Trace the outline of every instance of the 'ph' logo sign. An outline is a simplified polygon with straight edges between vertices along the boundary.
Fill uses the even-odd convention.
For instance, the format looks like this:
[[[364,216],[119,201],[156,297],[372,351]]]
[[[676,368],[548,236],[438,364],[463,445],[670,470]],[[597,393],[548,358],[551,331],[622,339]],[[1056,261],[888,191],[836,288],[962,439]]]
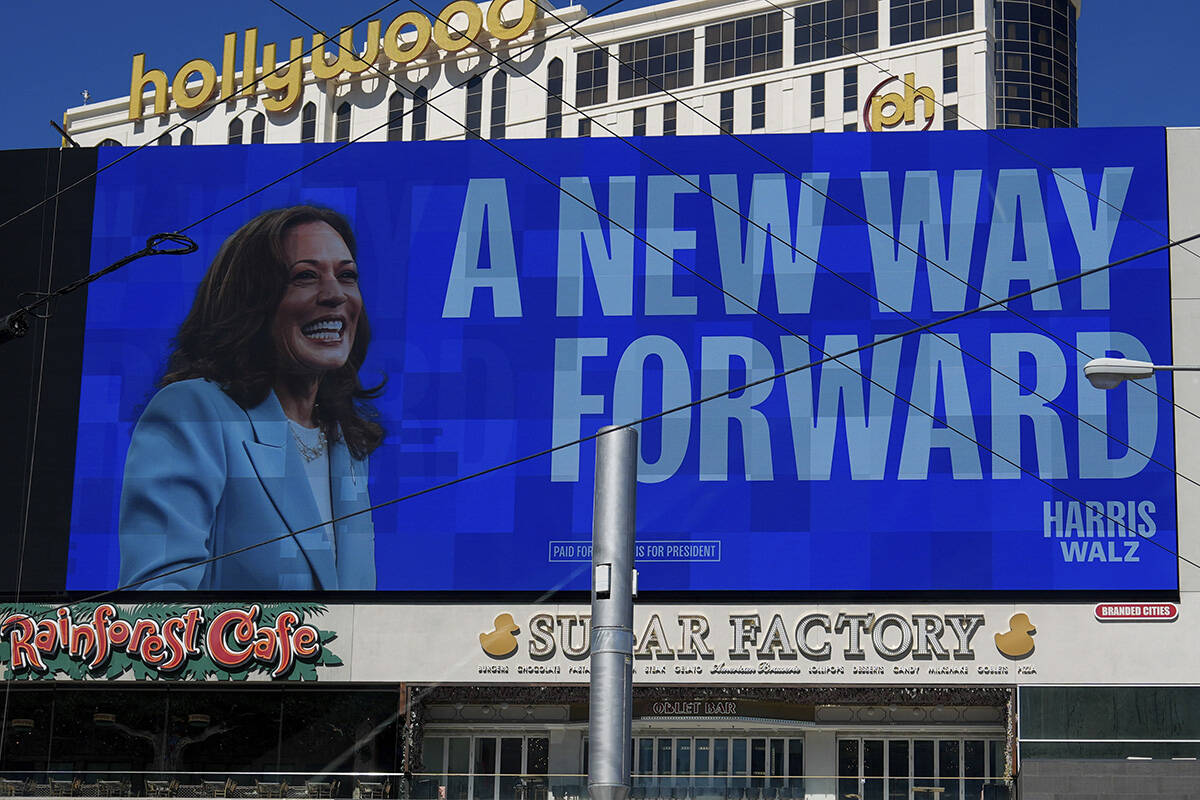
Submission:
[[[908,73],[903,77],[904,93],[892,92],[880,95],[880,91],[891,82],[899,80],[898,76],[890,76],[878,84],[870,93],[863,108],[864,127],[869,131],[880,131],[893,128],[903,123],[912,125],[916,120],[916,108],[918,99],[923,101],[922,106],[925,123],[921,130],[928,130],[933,122],[935,111],[935,100],[932,88],[925,86],[917,88],[915,82],[915,73]]]

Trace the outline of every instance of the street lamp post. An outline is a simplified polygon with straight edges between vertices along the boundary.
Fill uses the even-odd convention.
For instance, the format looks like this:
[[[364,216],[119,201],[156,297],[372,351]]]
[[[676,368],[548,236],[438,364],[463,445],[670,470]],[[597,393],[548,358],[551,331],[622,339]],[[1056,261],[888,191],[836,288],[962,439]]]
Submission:
[[[1122,358],[1096,358],[1088,362],[1084,367],[1084,375],[1096,389],[1114,389],[1126,380],[1136,380],[1152,377],[1155,372],[1164,371],[1200,371],[1200,366],[1182,365],[1158,365],[1148,362]]]

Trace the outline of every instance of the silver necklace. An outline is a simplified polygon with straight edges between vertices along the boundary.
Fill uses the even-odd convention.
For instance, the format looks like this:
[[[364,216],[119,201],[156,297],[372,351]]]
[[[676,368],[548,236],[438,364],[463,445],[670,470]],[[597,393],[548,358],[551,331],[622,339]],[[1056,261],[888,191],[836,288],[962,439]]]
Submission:
[[[327,444],[327,440],[323,428],[318,428],[317,432],[316,445],[311,445],[302,440],[297,430],[297,425],[290,423],[289,428],[297,445],[301,455],[308,464],[325,455]]]

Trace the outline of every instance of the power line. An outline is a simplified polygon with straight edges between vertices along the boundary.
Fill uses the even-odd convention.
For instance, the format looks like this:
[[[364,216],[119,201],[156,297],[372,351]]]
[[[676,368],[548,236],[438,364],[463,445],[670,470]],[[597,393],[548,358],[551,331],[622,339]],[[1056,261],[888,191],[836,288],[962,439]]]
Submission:
[[[417,101],[412,91],[374,64],[370,67],[400,89],[406,92],[423,106],[432,107],[434,101],[478,78],[489,72],[515,60],[533,48],[575,29],[577,25],[616,6],[625,0],[613,0],[603,7],[543,39],[534,42],[457,83],[434,96],[423,101]],[[340,152],[351,145],[403,118],[411,111],[402,111],[387,117],[383,123],[372,128],[273,180],[194,221],[179,230],[184,232],[216,216],[250,198],[280,183],[290,177]],[[269,1],[304,24],[316,30],[313,26],[274,0]],[[342,47],[339,39],[336,46]],[[441,19],[436,15],[432,15],[436,19]]]
[[[1062,174],[1002,137],[997,136],[994,131],[960,114],[959,119],[964,120],[975,128],[1055,175],[1056,179],[1062,178],[1109,207],[1170,242],[1169,235],[1156,229],[1149,224],[1129,214],[1097,194],[1088,190],[1086,186],[1076,183],[1068,176]],[[855,56],[884,75],[900,81],[906,87],[915,91],[917,87],[909,85],[902,77],[889,71],[859,51],[850,49],[844,42],[844,37],[835,37],[834,40],[846,55]],[[795,22],[795,16],[773,0],[763,1]],[[933,102],[944,110],[947,106],[942,102],[933,97]],[[1198,258],[1200,255],[1184,246],[1184,251]],[[811,22],[807,27],[812,28]]]
[[[718,131],[730,135],[734,140],[799,182],[804,186],[821,196],[872,229],[885,236],[897,245],[938,270],[989,301],[994,299],[981,288],[974,285],[954,271],[930,258],[928,253],[923,254],[915,247],[905,242],[888,230],[882,228],[867,217],[798,174],[730,130],[726,130],[721,124],[715,121],[665,87],[653,77],[647,75],[635,64],[631,64],[609,50],[607,46],[598,44],[585,33],[578,31],[579,35],[607,56],[625,68],[629,69],[660,91],[668,95],[678,103],[687,107],[703,120],[713,125]],[[832,274],[850,286],[861,292],[889,310],[912,322],[916,320],[847,278],[826,264],[792,246],[778,235],[753,220],[701,188],[698,184],[676,171],[670,170],[676,175],[705,195],[737,214],[744,220],[773,238]],[[1053,399],[1047,398],[1011,377],[997,370],[988,363],[957,345],[939,336],[943,341],[1008,379],[1021,388],[1042,399],[1099,431],[1098,427],[1058,405]],[[1038,330],[1050,338],[1090,359],[1092,355],[1082,350],[1076,343],[1068,341],[1034,320],[1007,306],[1004,310]],[[636,145],[628,138],[616,132],[602,121],[592,116],[576,105],[564,100],[573,109],[599,125],[605,130],[632,148],[666,169],[672,169]],[[1149,386],[1139,384],[1140,389],[1149,392],[1159,399],[1198,419],[1200,415],[1185,407],[1178,405]],[[550,92],[548,88],[534,79],[527,73],[520,73],[527,79],[545,91]],[[561,22],[559,18],[553,11],[538,4],[538,0],[531,0],[552,17]],[[1148,228],[1154,233],[1159,233],[1132,216],[1130,218]],[[1041,164],[1057,177],[1061,174]],[[1018,150],[1019,154],[1026,156],[1038,163],[1033,157]],[[1000,141],[1005,141],[990,132],[991,137]],[[1087,192],[1086,188],[1068,181]],[[1108,437],[1116,439],[1110,434],[1104,432]],[[1186,478],[1193,483],[1200,484]]]
[[[44,198],[28,208],[0,223],[0,229],[71,190],[83,184],[103,172],[113,167],[154,144],[155,140],[149,140],[65,187],[59,189],[53,194]],[[218,98],[191,116],[181,120],[167,128],[160,136],[168,134],[177,129],[183,127],[208,113],[210,109],[224,102],[234,99],[248,88],[253,87],[265,79],[270,72],[264,63],[262,76],[242,86],[230,94]],[[324,43],[312,47],[281,65],[275,66],[276,70],[286,67],[319,50],[318,57],[324,57]],[[372,17],[381,13],[400,0],[391,0],[388,3],[356,21],[348,27],[353,28]],[[145,102],[139,94],[138,102]],[[243,82],[247,78],[243,75]]]
[[[1181,243],[1200,239],[1200,232],[1186,238],[1027,290],[989,304],[874,340],[831,356],[815,345],[809,345],[825,356],[820,359],[705,397],[614,426],[610,430],[634,427],[711,401],[747,390],[832,361],[838,361],[889,342],[898,340],[1064,284],[1168,249]],[[83,603],[89,603],[136,587],[151,580],[157,580],[194,569],[311,531],[476,479],[596,439],[605,432],[598,432],[490,467],[445,481],[299,530],[293,531],[111,589],[60,605],[55,608],[66,608]],[[1000,454],[925,410],[848,364],[843,364],[846,368],[925,415],[1055,491],[1077,502],[1082,502],[1072,494]],[[1199,564],[1124,523],[1102,512],[1100,516],[1191,565],[1200,568]],[[638,237],[649,247],[653,245]]]
[[[910,322],[916,324],[917,320],[909,314],[901,311],[851,280],[843,274],[809,254],[802,251],[778,234],[747,216],[740,211],[701,187],[696,181],[674,169],[624,136],[616,132],[608,125],[592,116],[573,103],[562,99],[572,109],[596,123],[606,131],[643,156],[682,180],[713,201],[720,204],[746,222],[813,263],[821,267],[848,285]],[[951,340],[938,333],[933,333],[938,339],[1030,393],[1096,431],[1127,447],[1157,464],[1176,473],[1180,477],[1200,487],[1200,483],[1187,476],[1180,474],[1172,468],[1109,433],[1090,421],[1061,406],[1052,398],[1046,397],[1032,388],[1024,385],[1018,379],[1008,375]],[[738,139],[744,145],[816,192],[845,210],[863,222],[905,247],[919,257],[918,251],[906,245],[889,232],[883,230],[855,211],[804,179],[750,145]],[[751,304],[744,301],[691,268],[684,266],[683,268],[757,315],[763,317],[802,342],[810,344],[806,338],[791,330],[775,319]],[[595,211],[611,223],[616,224],[611,216],[602,213],[560,185],[551,181],[543,174],[518,159],[514,160],[549,183],[561,192]],[[1004,309],[1061,343],[1090,358],[1089,354],[1085,353],[1074,344],[1068,342],[1045,328],[1004,305]],[[514,66],[515,71],[539,88],[547,92],[548,96],[552,94],[549,88],[527,73]],[[313,27],[310,23],[282,5],[278,0],[269,0],[274,4],[304,24]],[[944,272],[953,276],[969,288],[975,287],[950,271],[930,261]],[[475,39],[471,39],[475,45],[491,55],[496,55]],[[414,5],[427,14],[434,14],[421,5],[419,0],[413,0]],[[981,297],[991,301],[995,299],[978,289]],[[380,74],[396,83],[394,79],[377,69]],[[594,44],[586,35],[580,32],[581,36]],[[1158,393],[1151,389],[1152,393],[1164,400]],[[625,61],[616,58],[622,65],[626,65]],[[469,130],[466,125],[460,122],[464,130]],[[562,22],[557,16],[551,13],[557,21]],[[646,77],[638,70],[639,76]],[[661,89],[661,85],[655,84]]]
[[[829,361],[842,359],[861,351],[900,337],[927,330],[977,312],[1011,302],[1014,300],[1060,285],[1069,281],[1076,280],[1099,271],[1102,269],[1107,269],[1120,264],[1158,252],[1168,249],[1173,246],[1190,241],[1196,238],[1200,238],[1200,234],[1195,235],[1157,248],[1155,248],[1136,255],[1095,268],[1081,272],[1077,275],[1069,276],[1058,281],[1017,294],[999,301],[995,301],[986,305],[948,317],[944,319],[923,325],[905,332],[878,340],[834,356],[827,356],[825,358],[800,367],[797,367],[779,374],[753,382],[744,386],[733,389],[708,397],[671,409],[665,410],[656,414],[648,416],[636,421],[628,423],[625,426],[635,425],[661,417],[671,413],[689,408],[719,397],[723,397],[736,392],[742,391],[765,382],[779,378],[795,372],[825,363]],[[560,449],[580,444],[596,437],[594,435],[589,437],[585,437],[574,442],[555,446],[547,450],[517,459],[495,467],[465,476],[460,477],[436,486],[431,487],[370,507],[354,514],[344,516],[331,521],[336,522],[352,516],[388,506],[444,487],[458,484],[476,477],[527,461]],[[289,533],[266,542],[248,546],[239,550],[213,557],[212,559],[200,562],[181,568],[175,571],[185,571],[189,569],[193,569],[216,560],[238,554],[243,551],[298,534],[331,523],[322,523],[311,528]],[[1003,460],[1007,461],[1021,471],[1034,477],[1046,484],[1051,488],[1069,497],[1073,497],[1070,494],[1028,471],[991,450],[977,441],[951,426],[947,425],[947,427],[977,445],[987,450]],[[502,154],[534,172],[535,174],[554,185],[548,178],[522,162],[510,154],[498,147],[489,140],[483,140],[488,144]],[[907,403],[916,410],[937,421],[941,422],[931,413],[917,407],[907,400],[901,397],[885,387],[880,386],[895,397]],[[1109,518],[1112,521],[1125,528],[1141,538],[1149,538],[1139,534],[1120,521]],[[685,265],[681,264],[670,256],[659,250],[658,251],[685,270],[692,271]],[[105,595],[135,586],[145,581],[141,581],[137,584],[133,584],[123,587],[105,592]],[[1194,563],[1168,549],[1156,542],[1152,542],[1163,549],[1166,549],[1173,554],[1189,563]],[[439,108],[434,106],[435,109],[444,115],[449,117],[453,120],[454,118],[447,114]],[[872,380],[858,371],[860,376],[869,381]],[[731,295],[727,295],[739,302],[744,302]],[[797,334],[791,333],[802,341],[805,340]],[[701,279],[708,281],[702,276],[693,272]],[[779,323],[775,323],[785,330],[788,330]],[[159,575],[155,578],[165,577],[165,575]],[[367,133],[380,129],[378,127]],[[650,247],[654,247],[647,242],[645,243]],[[591,208],[587,203],[582,204]],[[76,601],[79,602],[86,602],[87,600]],[[767,319],[772,319],[764,314]],[[815,348],[821,353],[820,348]],[[459,123],[465,128],[465,124]],[[578,198],[574,198],[581,203]],[[443,92],[439,97],[446,93]],[[196,222],[193,226],[200,223]],[[641,241],[645,242],[640,236]],[[563,192],[569,195],[569,192]],[[174,573],[165,573],[168,575]],[[95,598],[87,598],[89,600]],[[853,369],[847,365],[848,368]]]

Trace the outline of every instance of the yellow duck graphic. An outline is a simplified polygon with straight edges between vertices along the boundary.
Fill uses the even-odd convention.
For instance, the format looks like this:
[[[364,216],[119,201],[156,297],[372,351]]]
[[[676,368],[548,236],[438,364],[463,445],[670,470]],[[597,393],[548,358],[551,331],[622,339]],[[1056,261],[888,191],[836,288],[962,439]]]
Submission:
[[[511,614],[505,612],[495,617],[493,624],[495,629],[490,632],[479,634],[479,641],[484,651],[491,657],[502,658],[512,655],[518,647],[518,641],[513,634],[519,631],[519,626],[517,626]]]
[[[995,643],[1000,653],[1007,657],[1015,659],[1024,658],[1033,652],[1035,644],[1032,634],[1036,633],[1036,628],[1025,613],[1019,613],[1012,616],[1009,621],[1009,630],[1003,633],[997,633],[994,637]]]

